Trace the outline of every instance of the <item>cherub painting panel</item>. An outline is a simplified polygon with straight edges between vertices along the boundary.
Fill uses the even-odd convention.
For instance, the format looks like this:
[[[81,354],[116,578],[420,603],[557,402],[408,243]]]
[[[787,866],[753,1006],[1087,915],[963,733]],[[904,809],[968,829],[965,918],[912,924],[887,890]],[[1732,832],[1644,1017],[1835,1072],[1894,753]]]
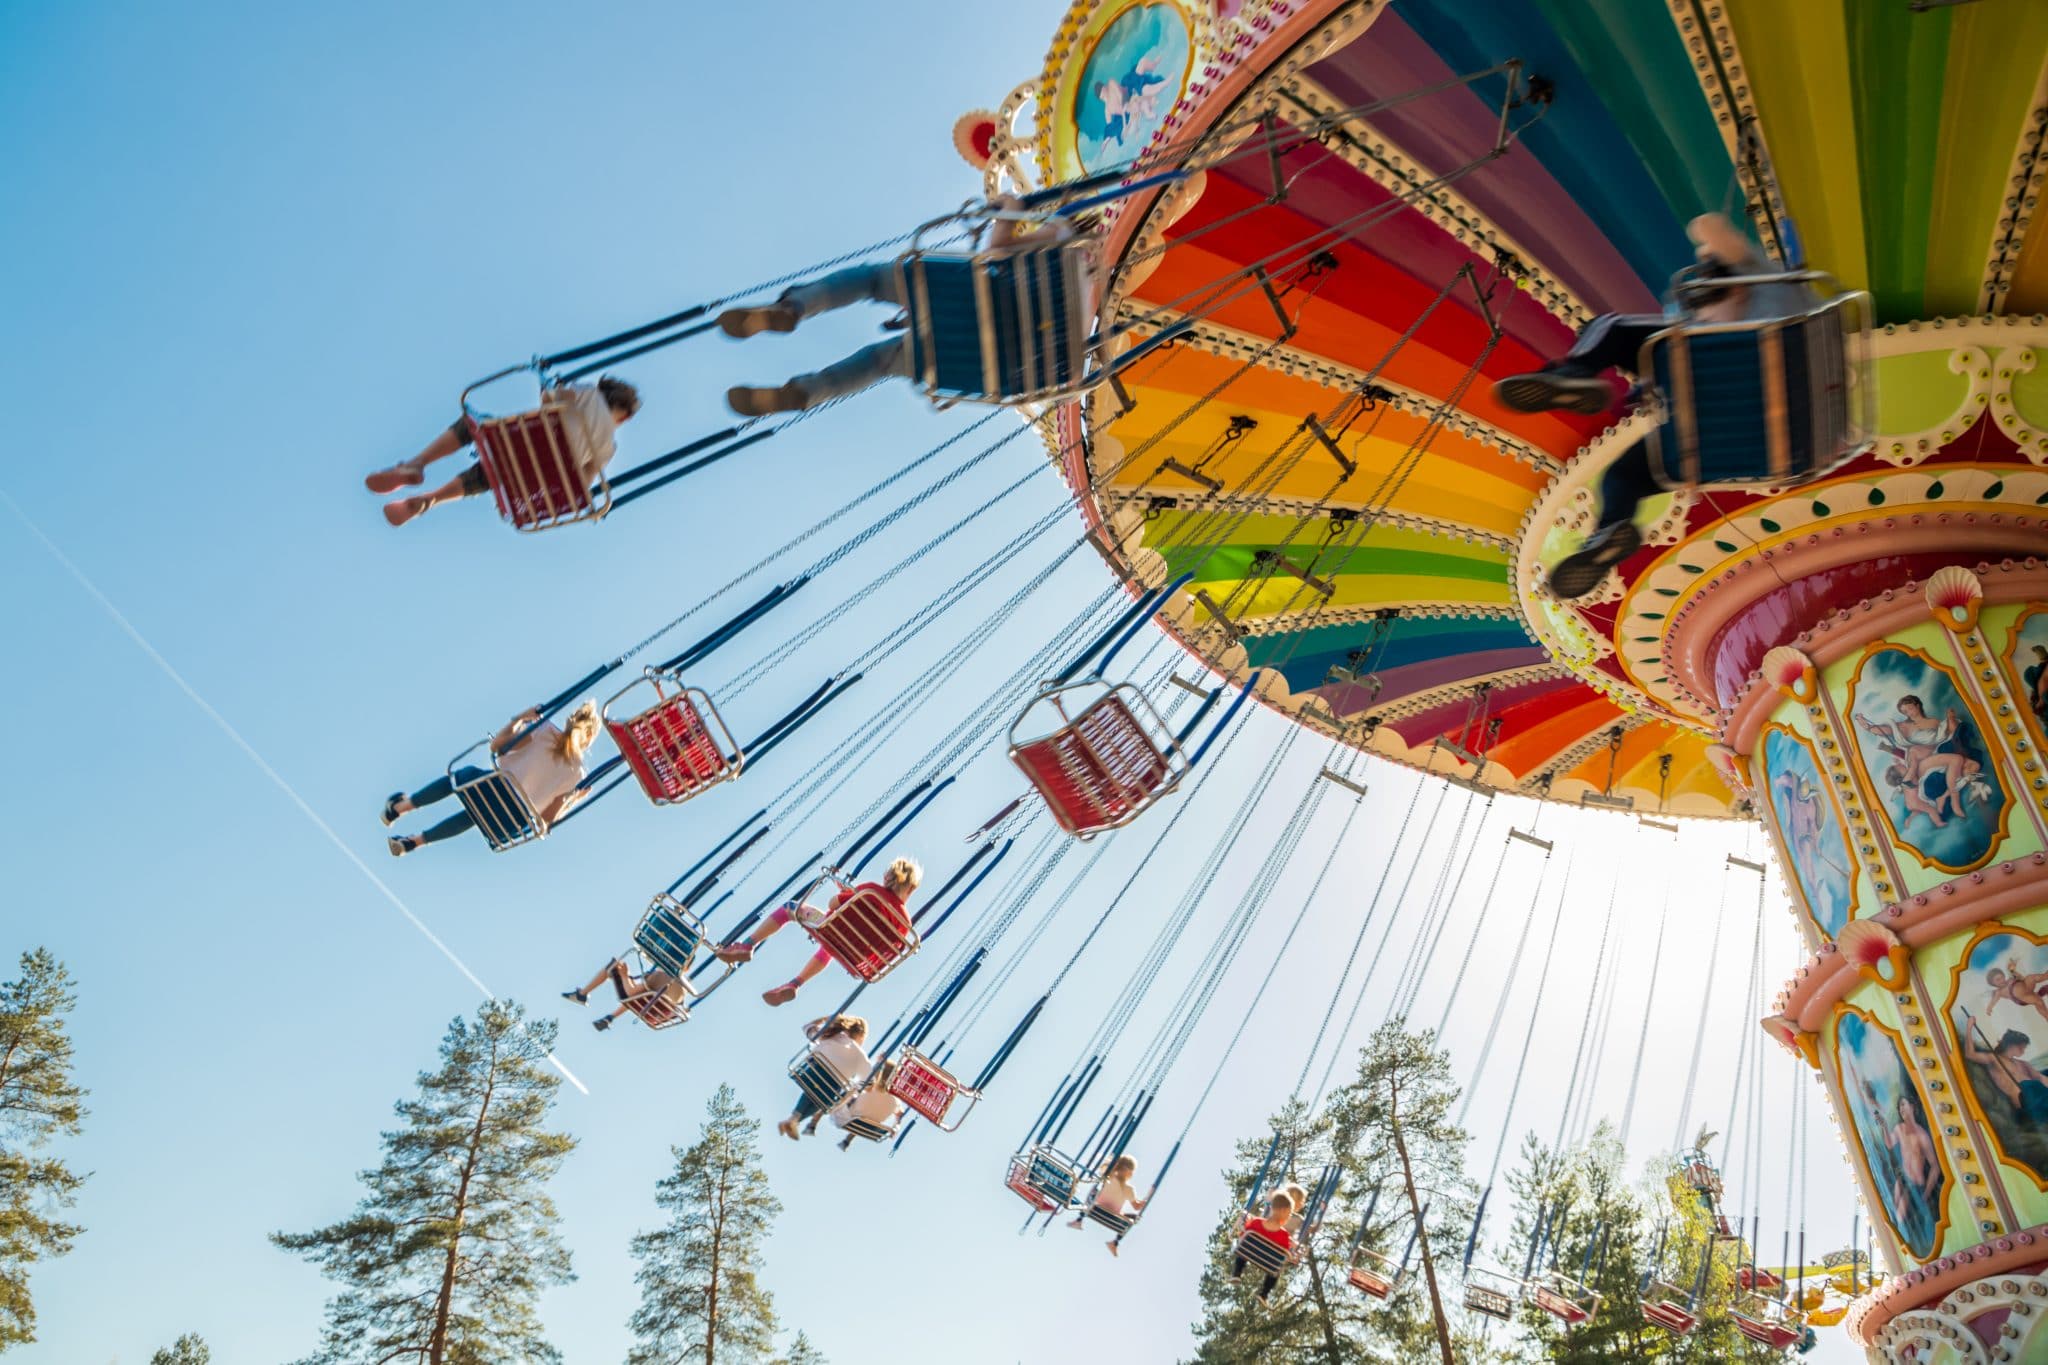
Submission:
[[[2002,836],[2012,801],[1996,772],[1978,723],[1948,670],[1917,650],[1889,644],[1871,648],[1858,666],[1848,701],[1858,753],[1896,844],[1943,871],[1961,872],[1983,865]]]
[[[1973,1101],[2004,1155],[2048,1189],[2048,1060],[2048,951],[2048,946],[2024,931],[1995,923],[1983,927],[1955,969],[1947,1015],[1964,1062]]]
[[[1943,1154],[1928,1124],[1925,1101],[1913,1083],[1907,1060],[1895,1034],[1856,1008],[1844,1007],[1835,1020],[1835,1054],[1841,1077],[1843,1095],[1874,1188],[1893,1231],[1908,1254],[1923,1262],[1935,1256],[1945,1221],[1950,1177]]]

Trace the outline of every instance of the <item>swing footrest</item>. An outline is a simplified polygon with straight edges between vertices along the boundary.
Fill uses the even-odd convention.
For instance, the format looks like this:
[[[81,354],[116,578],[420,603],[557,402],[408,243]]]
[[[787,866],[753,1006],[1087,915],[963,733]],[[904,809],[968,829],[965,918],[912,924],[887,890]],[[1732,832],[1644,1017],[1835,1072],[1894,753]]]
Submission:
[[[1017,729],[1045,704],[1065,715],[1065,695],[1076,687],[1101,687],[1100,682],[1055,689],[1042,694],[1012,730],[1010,756],[1041,795],[1057,823],[1069,833],[1083,838],[1127,824],[1177,786],[1189,767],[1174,738],[1142,693],[1128,683],[1106,689],[1052,732],[1020,743]]]
[[[657,1030],[687,1022],[689,1015],[686,1003],[671,1002],[657,993],[625,1002],[627,1009],[635,1015],[646,1028]]]
[[[531,532],[603,517],[610,507],[610,489],[601,475],[594,485],[585,479],[573,455],[564,405],[550,400],[538,409],[502,418],[471,418],[477,459],[503,518],[521,532]]]
[[[607,700],[604,710],[605,726],[649,800],[658,806],[684,802],[712,785],[739,777],[744,759],[708,695],[699,689],[684,686],[671,675],[651,672]],[[612,709],[632,692],[644,689],[651,694],[635,702],[641,708],[630,716],[615,720]]]
[[[1113,1213],[1091,1202],[1084,1211],[1084,1216],[1089,1220],[1116,1233],[1120,1236],[1130,1230],[1137,1220],[1136,1216]]]
[[[848,1119],[842,1130],[849,1135],[876,1142],[887,1140],[895,1135],[895,1127],[878,1124],[866,1119],[856,1117]]]

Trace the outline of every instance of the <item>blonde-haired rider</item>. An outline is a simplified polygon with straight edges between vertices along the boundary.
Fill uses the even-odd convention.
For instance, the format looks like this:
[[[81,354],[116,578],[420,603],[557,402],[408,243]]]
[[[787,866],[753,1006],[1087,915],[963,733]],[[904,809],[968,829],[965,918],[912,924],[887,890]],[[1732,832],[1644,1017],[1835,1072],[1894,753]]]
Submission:
[[[899,857],[890,864],[880,884],[867,883],[839,892],[829,906],[835,909],[858,892],[869,890],[882,892],[901,910],[924,876],[921,867],[914,859]],[[713,950],[719,960],[730,963],[750,962],[757,947],[780,930],[799,909],[793,902],[782,906],[764,920],[747,939],[739,943],[720,945]],[[763,997],[771,1006],[779,1006],[795,998],[802,986],[819,974],[833,958],[831,951],[821,946],[791,980],[764,992]]]
[[[530,709],[505,724],[489,745],[501,771],[510,777],[525,797],[542,830],[561,818],[583,797],[584,760],[601,729],[596,702],[586,701],[560,727],[541,719],[537,709]],[[466,767],[437,779],[413,794],[395,793],[385,803],[381,819],[388,826],[407,813],[452,797],[456,786],[486,775],[483,769]],[[387,841],[392,856],[401,856],[474,827],[474,820],[465,808],[416,835],[393,835]]]

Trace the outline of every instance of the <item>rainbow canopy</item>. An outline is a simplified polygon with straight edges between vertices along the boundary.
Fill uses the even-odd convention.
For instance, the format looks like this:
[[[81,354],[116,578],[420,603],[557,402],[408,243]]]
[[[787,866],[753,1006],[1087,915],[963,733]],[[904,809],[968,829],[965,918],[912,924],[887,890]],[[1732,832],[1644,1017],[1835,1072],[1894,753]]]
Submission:
[[[1108,229],[1104,318],[1141,336],[1186,323],[1177,340],[1131,366],[1122,386],[1063,412],[1067,477],[1087,489],[1113,562],[1149,582],[1194,574],[1167,614],[1180,641],[1228,674],[1266,669],[1266,702],[1383,755],[1501,787],[1575,800],[1600,792],[1676,813],[1725,814],[1734,798],[1705,756],[1713,721],[1627,674],[1613,600],[1564,607],[1533,589],[1526,570],[1539,508],[1608,418],[1510,412],[1491,399],[1490,383],[1560,353],[1593,314],[1655,311],[1671,273],[1692,259],[1684,224],[1697,213],[1729,211],[1775,260],[1803,260],[1874,296],[1879,322],[2030,311],[2048,301],[2048,223],[2032,212],[2047,105],[2048,4],[2019,0],[1913,6],[1906,0],[1253,0],[1080,0],[1036,85],[1035,166],[1054,179],[1144,150],[1202,173],[1118,204]],[[1344,414],[1325,443],[1302,421]],[[1502,125],[1521,130],[1497,154]]]

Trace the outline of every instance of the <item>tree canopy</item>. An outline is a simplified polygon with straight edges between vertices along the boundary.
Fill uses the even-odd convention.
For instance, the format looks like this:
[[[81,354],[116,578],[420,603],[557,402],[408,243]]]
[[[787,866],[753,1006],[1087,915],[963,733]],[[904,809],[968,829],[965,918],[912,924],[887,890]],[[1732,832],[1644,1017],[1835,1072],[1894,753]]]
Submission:
[[[84,1178],[47,1150],[57,1139],[78,1135],[83,1125],[85,1092],[72,1078],[72,1045],[66,1030],[66,1018],[77,1003],[73,980],[62,962],[41,947],[21,954],[19,976],[0,985],[0,1350],[36,1340],[36,1317],[28,1273],[38,1261],[67,1253],[83,1229],[57,1216],[72,1205]]]
[[[439,1068],[418,1076],[418,1094],[395,1105],[399,1126],[382,1134],[383,1161],[359,1176],[367,1192],[350,1217],[308,1233],[274,1233],[276,1245],[306,1256],[343,1287],[328,1303],[322,1342],[308,1365],[342,1365],[409,1360],[435,1365],[482,1365],[507,1360],[555,1361],[561,1357],[543,1336],[535,1305],[542,1290],[574,1278],[547,1187],[575,1140],[545,1126],[561,1080],[547,1060],[557,1031],[553,1021],[530,1020],[516,1004],[491,1000],[471,1019],[455,1018],[442,1039]]]

